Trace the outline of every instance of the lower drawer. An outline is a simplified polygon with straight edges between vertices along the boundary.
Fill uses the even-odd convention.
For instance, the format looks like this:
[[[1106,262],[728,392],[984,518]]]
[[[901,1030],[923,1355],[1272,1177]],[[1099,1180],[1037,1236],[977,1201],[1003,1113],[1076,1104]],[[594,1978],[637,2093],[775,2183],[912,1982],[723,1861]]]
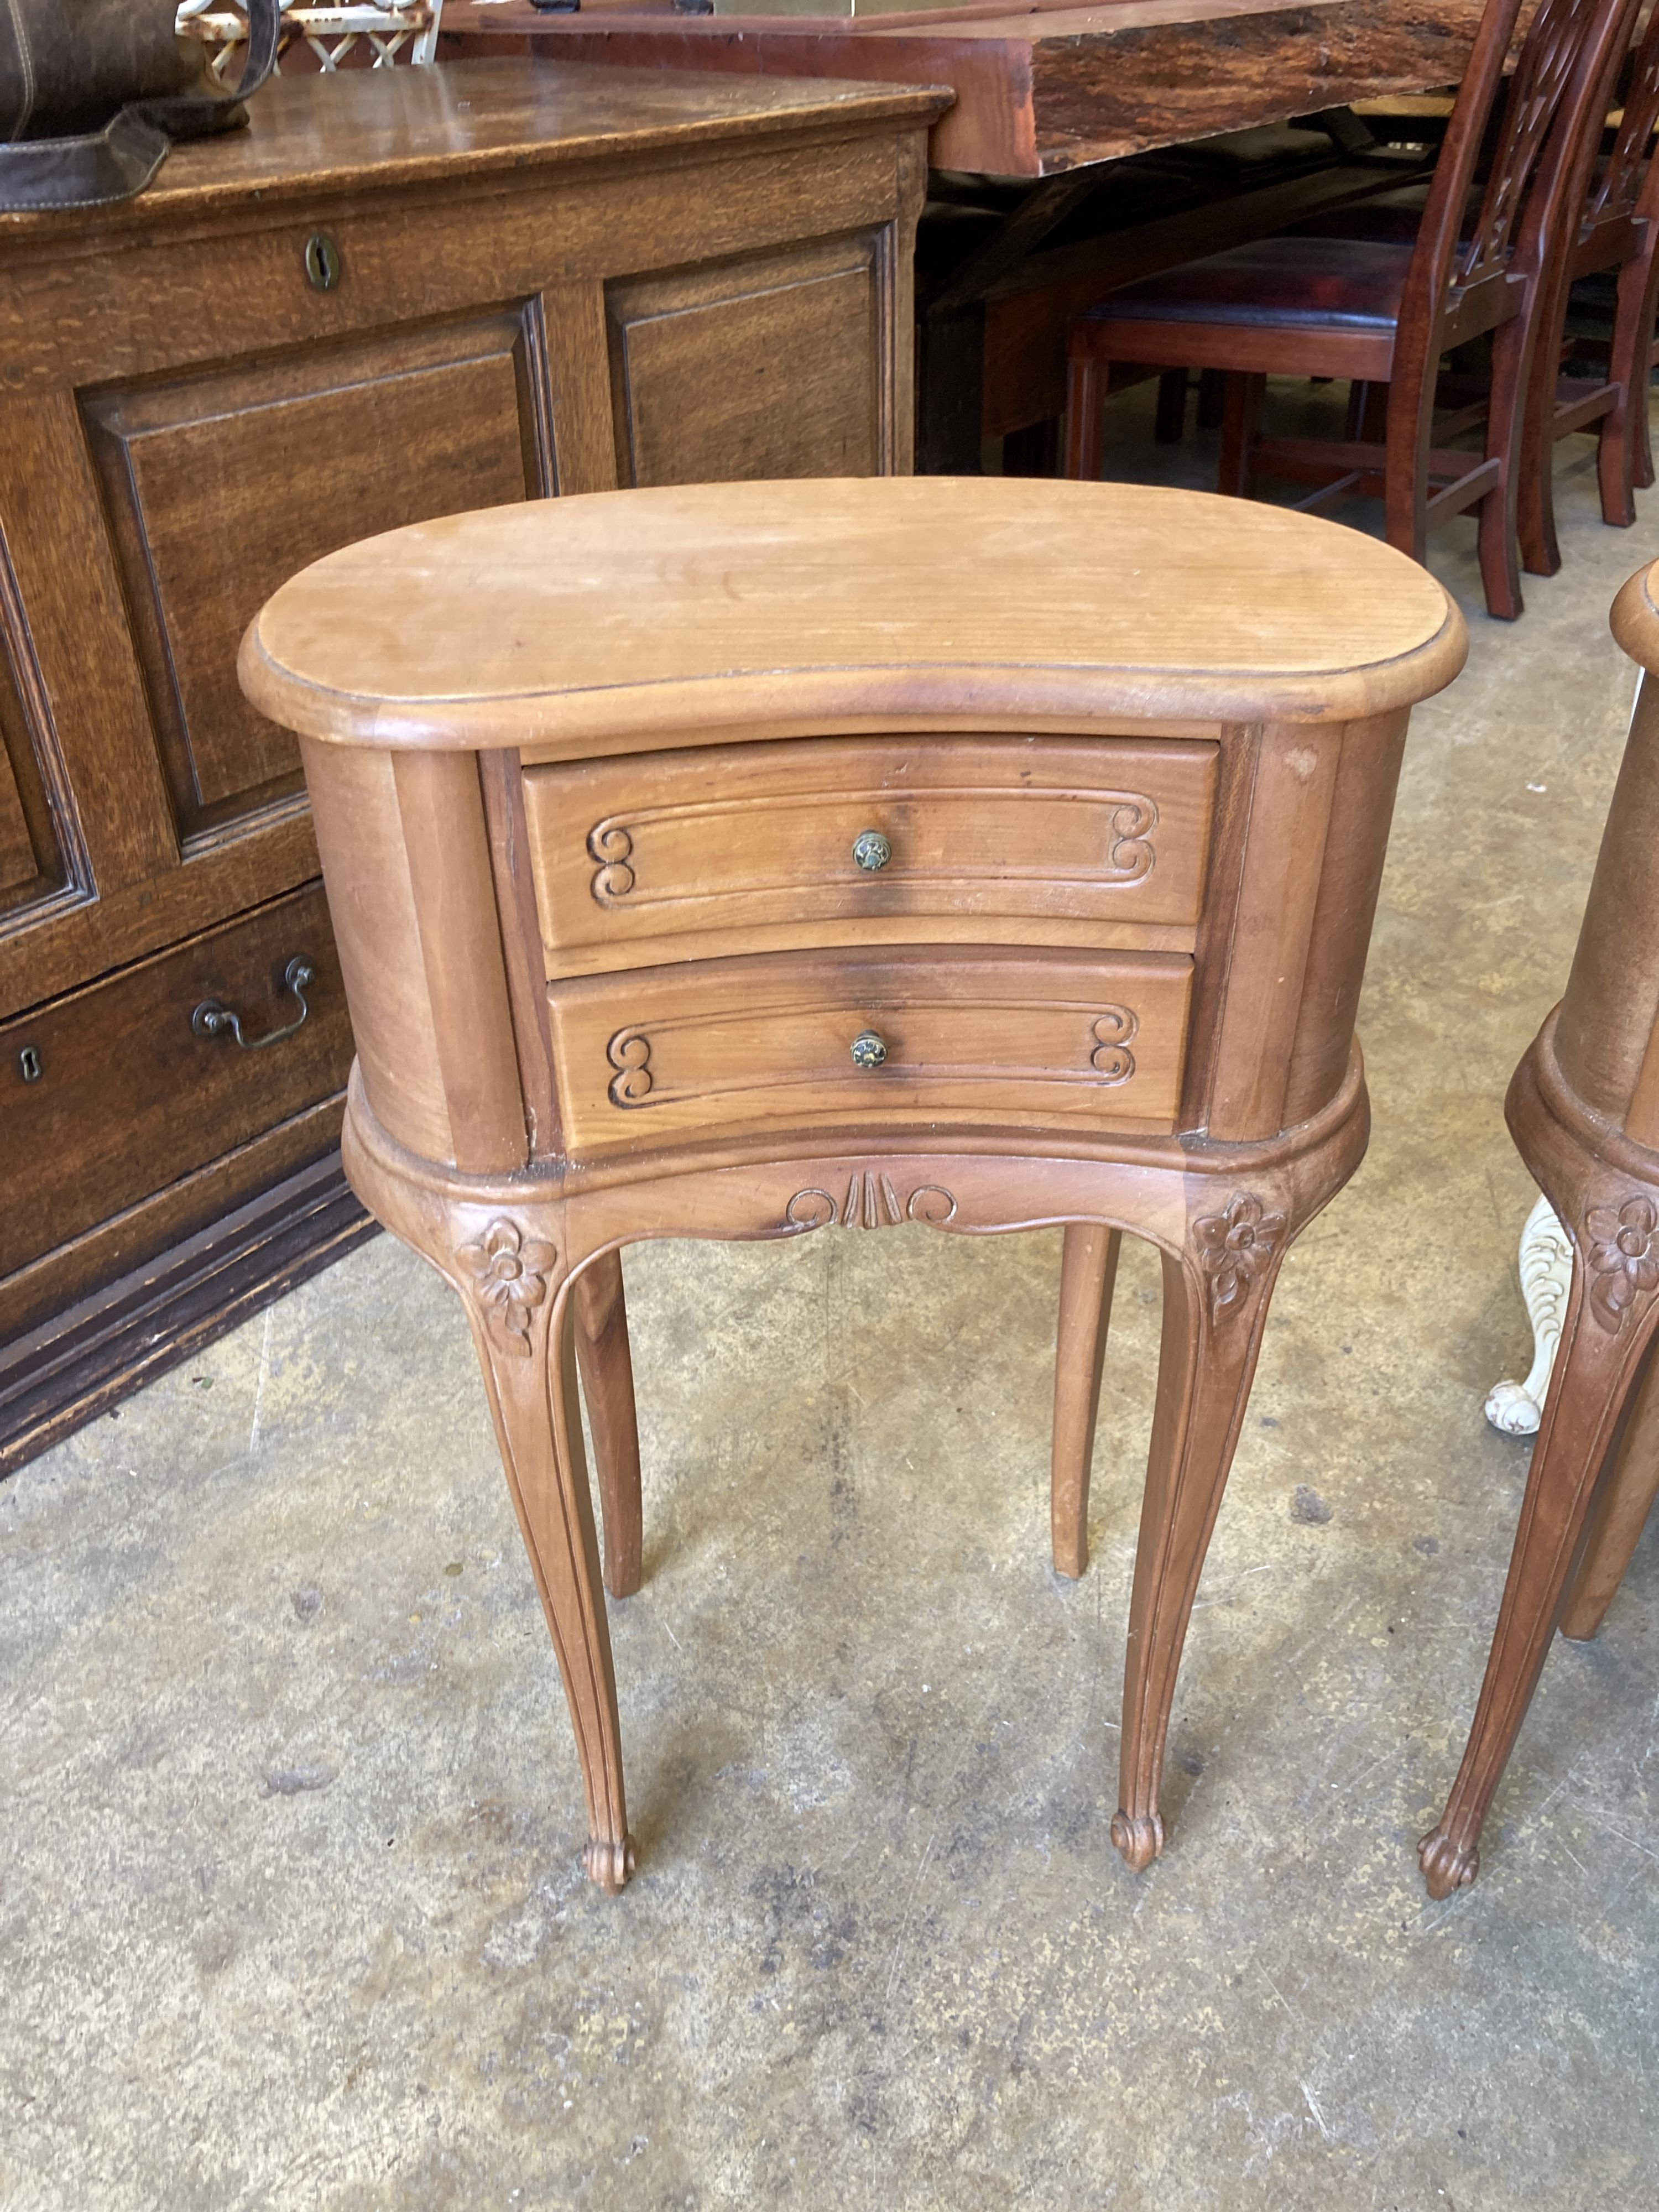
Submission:
[[[568,1146],[585,1157],[763,1127],[769,1131],[860,1123],[890,1130],[930,1125],[1174,1127],[1178,1109],[1192,965],[1184,957],[1128,954],[1080,958],[1068,953],[933,948],[915,953],[793,954],[687,963],[558,984],[549,994]]]
[[[322,890],[315,884],[0,1027],[0,1273],[3,1277],[343,1087],[352,1054],[350,1029]],[[214,998],[238,1014],[248,1044],[298,1018],[300,1005],[283,983],[284,970],[298,957],[314,969],[303,1026],[264,1049],[240,1049],[228,1032],[204,1036],[191,1025],[194,1011]]]

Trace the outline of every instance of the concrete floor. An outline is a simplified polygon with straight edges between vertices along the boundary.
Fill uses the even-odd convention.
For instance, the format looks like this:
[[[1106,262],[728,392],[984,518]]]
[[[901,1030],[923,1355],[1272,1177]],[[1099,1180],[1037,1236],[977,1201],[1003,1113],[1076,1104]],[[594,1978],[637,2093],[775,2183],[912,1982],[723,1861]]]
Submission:
[[[1513,1243],[1532,1192],[1500,1120],[1508,1073],[1565,978],[1633,686],[1604,622],[1615,586],[1658,546],[1659,493],[1628,534],[1601,528],[1576,447],[1562,464],[1566,564],[1510,629],[1479,615],[1464,526],[1435,555],[1473,617],[1470,671],[1415,721],[1362,1018],[1376,1113],[1370,1158],[1288,1261],[1192,1632],[1171,1733],[1166,1857],[1137,1879],[1109,1846],[1125,1611],[1157,1341],[1156,1263],[1127,1249],[1097,1458],[1091,1571],[1070,1586],[1046,1565],[1046,1460],[1058,1237],[830,1234],[773,1249],[659,1247],[629,1255],[646,1469],[647,1586],[612,1616],[641,1874],[619,1902],[580,1879],[580,1796],[568,1723],[458,1307],[410,1255],[382,1238],[0,1488],[0,2202],[15,2209],[597,2207],[1000,2212],[1006,2207],[1626,2212],[1652,2204],[1659,2131],[1659,1542],[1650,1534],[1595,1646],[1557,1646],[1492,1820],[1477,1887],[1430,1906],[1413,1858],[1455,1767],[1495,1613],[1529,1449],[1486,1427],[1484,1389],[1527,1364]]]

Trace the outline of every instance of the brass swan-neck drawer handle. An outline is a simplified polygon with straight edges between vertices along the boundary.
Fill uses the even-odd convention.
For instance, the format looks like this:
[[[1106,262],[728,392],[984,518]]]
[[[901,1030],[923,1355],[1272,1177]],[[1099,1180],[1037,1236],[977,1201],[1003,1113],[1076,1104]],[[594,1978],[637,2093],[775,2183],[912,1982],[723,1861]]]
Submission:
[[[299,1002],[301,1011],[297,1020],[251,1041],[243,1036],[240,1016],[216,998],[205,999],[194,1008],[191,1019],[191,1030],[199,1036],[210,1039],[228,1033],[242,1050],[261,1050],[293,1035],[305,1024],[310,1010],[304,994],[316,980],[314,968],[303,956],[289,960],[283,972],[283,985]]]
[[[858,868],[867,872],[878,872],[887,866],[891,857],[891,846],[887,837],[878,830],[866,830],[857,836],[852,848],[852,856]]]
[[[874,1030],[866,1030],[854,1038],[849,1048],[854,1065],[860,1068],[873,1069],[884,1064],[888,1054],[888,1048],[884,1040]]]

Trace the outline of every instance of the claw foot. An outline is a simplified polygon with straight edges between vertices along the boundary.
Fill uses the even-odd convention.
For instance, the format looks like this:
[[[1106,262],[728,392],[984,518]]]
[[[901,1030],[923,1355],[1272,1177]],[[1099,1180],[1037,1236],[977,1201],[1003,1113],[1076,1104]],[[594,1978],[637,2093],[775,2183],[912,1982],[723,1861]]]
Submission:
[[[1501,1432],[1516,1436],[1534,1434],[1540,1425],[1541,1407],[1522,1383],[1506,1379],[1495,1385],[1486,1400],[1484,1412],[1488,1423]]]
[[[1439,1827],[1422,1838],[1418,1847],[1418,1855],[1430,1897],[1437,1901],[1449,1896],[1455,1890],[1472,1884],[1478,1872],[1480,1861],[1478,1846],[1473,1843],[1456,1843]]]
[[[581,1863],[587,1877],[611,1894],[618,1894],[635,1870],[635,1849],[631,1837],[619,1841],[591,1838],[581,1853]]]
[[[1570,1237],[1546,1198],[1539,1198],[1523,1224],[1519,1249],[1519,1272],[1523,1299],[1534,1335],[1534,1360],[1524,1382],[1502,1381],[1488,1395],[1485,1407],[1486,1419],[1498,1430],[1510,1436],[1536,1433],[1559,1347],[1571,1280],[1572,1248]]]
[[[1138,1872],[1145,1869],[1163,1851],[1164,1832],[1161,1817],[1158,1814],[1132,1816],[1120,1809],[1114,1817],[1110,1827],[1110,1839],[1132,1869]]]

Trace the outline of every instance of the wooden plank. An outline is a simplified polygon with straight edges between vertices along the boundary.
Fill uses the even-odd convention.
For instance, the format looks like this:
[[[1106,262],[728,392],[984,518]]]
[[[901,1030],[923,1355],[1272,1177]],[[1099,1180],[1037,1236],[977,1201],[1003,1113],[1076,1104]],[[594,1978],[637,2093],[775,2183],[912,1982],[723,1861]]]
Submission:
[[[274,1162],[337,1136],[342,1101],[336,1099],[270,1133],[180,1187],[141,1211],[158,1219],[188,1205],[222,1216],[147,1264],[135,1266],[112,1283],[0,1351],[0,1477],[238,1326],[380,1231],[344,1183],[337,1148],[240,1206],[237,1189],[272,1172]],[[95,1240],[101,1246],[112,1242],[107,1228]]]
[[[237,210],[256,213],[330,189],[362,192],[435,180],[449,189],[465,179],[548,170],[615,158],[620,139],[633,156],[692,155],[702,147],[740,147],[782,136],[797,139],[817,119],[835,133],[926,116],[929,100],[890,72],[886,100],[872,99],[866,85],[813,82],[736,87],[713,81],[665,91],[629,70],[576,74],[514,66],[514,46],[489,40],[465,81],[419,68],[278,76],[262,88],[246,131],[175,145],[152,185],[135,198],[79,215],[67,237],[62,213],[0,213],[8,270],[37,252],[53,261],[195,217],[216,224]],[[510,12],[534,24],[546,21],[527,7]]]

